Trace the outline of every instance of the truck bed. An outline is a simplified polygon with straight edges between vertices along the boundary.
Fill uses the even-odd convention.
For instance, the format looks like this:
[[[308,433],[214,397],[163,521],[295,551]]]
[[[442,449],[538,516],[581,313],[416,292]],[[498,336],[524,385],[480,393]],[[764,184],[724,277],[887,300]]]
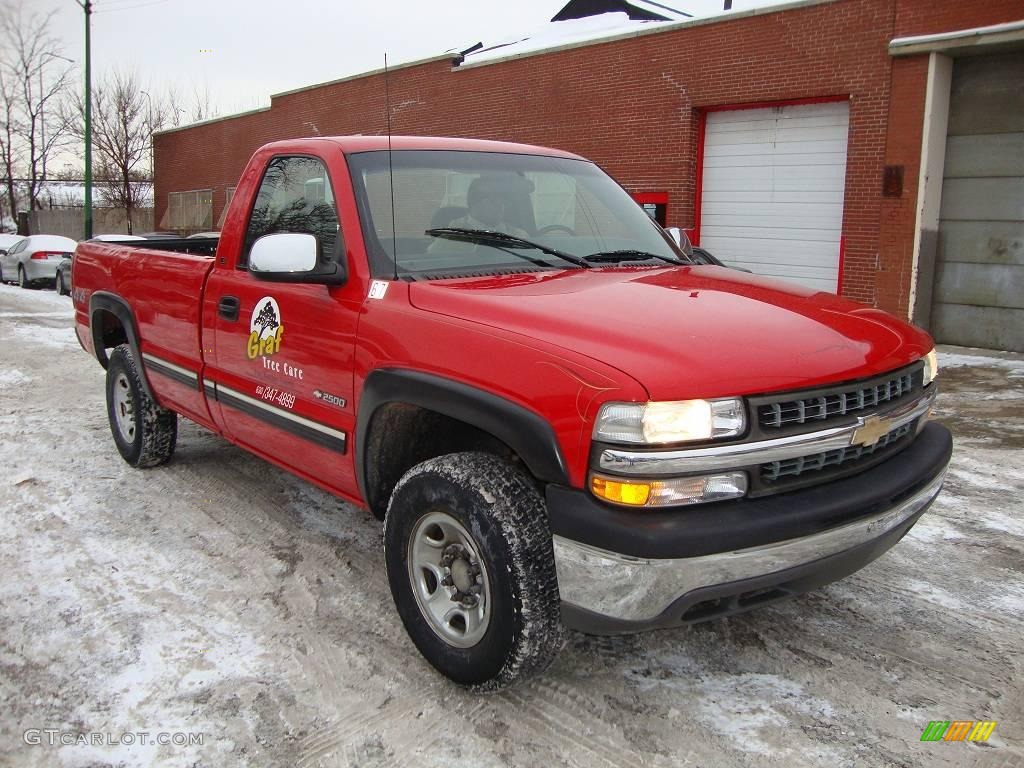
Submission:
[[[88,242],[79,244],[73,260],[73,278],[77,328],[83,344],[87,349],[92,346],[90,308],[93,297],[85,286],[102,286],[101,291],[109,296],[111,301],[119,301],[130,307],[142,353],[151,352],[192,370],[200,369],[203,362],[200,318],[205,281],[214,264],[212,254],[198,252],[216,246],[216,240],[181,240],[147,241],[144,247],[137,247],[138,241],[119,243]]]
[[[139,244],[143,241],[135,240],[116,241],[112,240],[103,241],[103,244],[140,249],[164,251],[209,256],[215,256],[219,238],[155,238],[146,241],[145,246]]]

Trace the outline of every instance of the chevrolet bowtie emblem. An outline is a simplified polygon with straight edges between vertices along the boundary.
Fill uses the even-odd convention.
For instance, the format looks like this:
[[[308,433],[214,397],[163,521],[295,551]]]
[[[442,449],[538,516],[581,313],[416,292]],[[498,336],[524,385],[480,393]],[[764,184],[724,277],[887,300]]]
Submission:
[[[892,424],[889,420],[875,416],[870,416],[864,420],[862,425],[857,428],[851,440],[851,445],[861,445],[867,447],[875,445],[878,441],[892,430]]]

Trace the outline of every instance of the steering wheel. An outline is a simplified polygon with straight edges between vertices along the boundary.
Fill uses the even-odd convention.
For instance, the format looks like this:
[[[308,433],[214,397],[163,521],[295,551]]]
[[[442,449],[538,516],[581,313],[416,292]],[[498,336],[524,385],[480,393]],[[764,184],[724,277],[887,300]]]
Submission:
[[[543,235],[555,232],[563,232],[570,235],[575,236],[576,232],[571,228],[567,226],[559,224],[551,224],[553,225],[548,225],[537,230],[537,235]]]

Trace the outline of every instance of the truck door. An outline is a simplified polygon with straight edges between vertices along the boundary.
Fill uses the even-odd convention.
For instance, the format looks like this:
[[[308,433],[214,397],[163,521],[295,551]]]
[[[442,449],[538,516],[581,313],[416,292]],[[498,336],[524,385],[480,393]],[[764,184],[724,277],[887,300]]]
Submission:
[[[355,488],[350,439],[355,420],[352,405],[354,343],[359,304],[347,298],[346,286],[272,282],[255,278],[247,269],[248,250],[260,236],[278,232],[313,233],[319,240],[322,259],[345,259],[345,249],[331,179],[323,162],[315,157],[296,155],[271,158],[260,184],[235,269],[215,269],[207,285],[205,318],[214,317],[213,350],[203,384],[225,432],[254,452],[282,464],[303,477],[336,490]]]

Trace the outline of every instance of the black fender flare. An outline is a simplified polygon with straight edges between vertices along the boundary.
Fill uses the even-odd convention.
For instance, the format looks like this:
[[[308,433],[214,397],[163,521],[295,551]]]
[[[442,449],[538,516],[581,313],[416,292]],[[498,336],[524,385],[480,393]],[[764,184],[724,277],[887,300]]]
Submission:
[[[96,321],[96,314],[101,311],[109,312],[119,320],[125,330],[128,344],[137,362],[141,380],[148,396],[155,399],[149,383],[145,365],[142,358],[138,331],[132,310],[124,299],[112,293],[98,291],[91,294],[89,312],[90,328],[95,356],[105,370],[108,366],[109,361],[103,341],[102,328]]]
[[[367,376],[360,398],[357,417],[355,448],[356,476],[362,496],[369,504],[368,491],[369,482],[366,448],[373,417],[380,407],[392,403],[402,403],[421,407],[463,422],[491,435],[508,445],[521,459],[534,476],[543,482],[569,485],[568,472],[564,458],[551,425],[537,413],[497,395],[441,376],[404,369],[377,369]]]

